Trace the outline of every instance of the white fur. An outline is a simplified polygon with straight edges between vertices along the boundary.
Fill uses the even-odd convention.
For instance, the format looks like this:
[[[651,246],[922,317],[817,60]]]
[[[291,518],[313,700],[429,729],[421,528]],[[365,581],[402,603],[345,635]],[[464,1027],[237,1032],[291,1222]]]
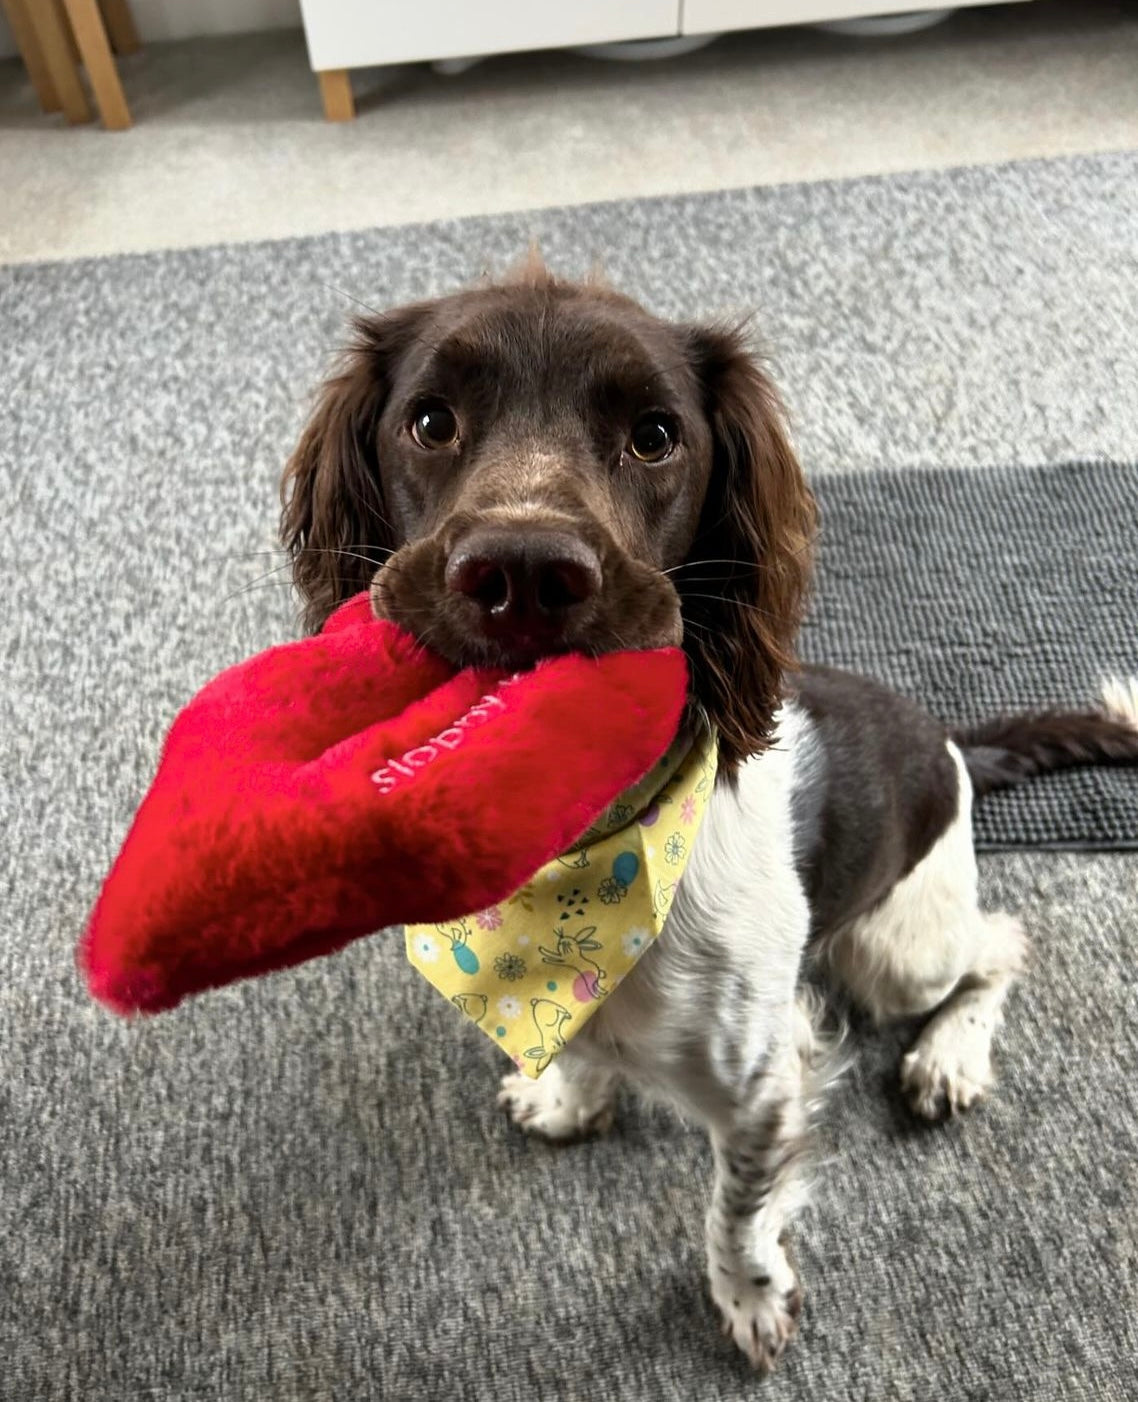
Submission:
[[[554,1141],[572,1140],[607,1131],[611,1127],[613,1115],[613,1095],[617,1078],[616,1073],[581,1058],[567,1057],[563,1053],[535,1080],[519,1073],[503,1077],[497,1104],[508,1112],[513,1121],[530,1132]]]
[[[806,728],[801,714],[791,710],[783,721],[779,746],[742,769],[737,787],[717,786],[664,931],[623,982],[619,998],[608,1000],[558,1058],[552,1097],[544,1093],[546,1074],[530,1092],[511,1076],[503,1083],[502,1100],[523,1127],[563,1138],[560,1131],[579,1117],[597,1121],[596,1086],[584,1067],[613,1069],[669,1099],[710,1129],[717,1165],[707,1228],[709,1280],[727,1331],[760,1370],[771,1368],[797,1327],[798,1283],[780,1240],[787,1220],[804,1198],[797,1154],[787,1152],[804,1138],[809,1106],[803,1078],[813,1069],[814,1031],[795,997],[801,954],[809,930],[810,910],[794,869],[790,802],[798,740]],[[743,1153],[762,1171],[763,1205],[742,1215],[730,1211],[731,1194],[739,1180],[730,1167]],[[589,1086],[587,1102],[571,1112],[565,1103],[579,1084]],[[549,1099],[562,1101],[554,1115]]]
[[[776,746],[741,768],[736,785],[718,784],[663,932],[623,982],[536,1084],[514,1075],[504,1080],[500,1101],[523,1128],[562,1140],[605,1125],[618,1073],[667,1098],[710,1131],[716,1168],[706,1226],[709,1286],[728,1334],[761,1372],[769,1371],[796,1330],[802,1292],[783,1245],[785,1226],[805,1197],[802,1155],[820,1060],[815,1016],[797,996],[800,966],[810,929],[810,908],[794,865],[793,789],[817,761],[812,725],[793,705],[782,714]],[[878,1018],[927,1012],[949,998],[905,1060],[902,1078],[918,1112],[929,1115],[966,1106],[991,1083],[989,1045],[1008,984],[1023,958],[1023,938],[1014,920],[980,914],[970,828],[971,785],[959,753],[950,745],[960,785],[957,815],[935,846],[872,915],[853,922],[828,949],[831,968]]]
[[[966,972],[953,996],[929,1022],[902,1061],[901,1084],[914,1110],[926,1119],[937,1119],[946,1109],[949,1114],[968,1108],[988,1091],[992,1083],[991,1042],[1001,1020],[1001,1007],[1016,974],[1022,969],[1026,956],[1027,942],[1019,921],[1006,913],[999,912],[979,917],[985,938],[981,958],[982,966]]]
[[[1105,710],[1112,718],[1123,721],[1138,731],[1138,675],[1125,678],[1112,676],[1104,679],[1101,688],[1101,695]]]

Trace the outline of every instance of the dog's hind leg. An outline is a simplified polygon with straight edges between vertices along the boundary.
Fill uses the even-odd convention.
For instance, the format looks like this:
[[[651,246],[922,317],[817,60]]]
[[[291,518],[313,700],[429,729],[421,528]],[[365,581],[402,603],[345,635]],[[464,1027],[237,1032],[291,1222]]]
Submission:
[[[976,962],[961,979],[952,994],[927,1023],[901,1064],[901,1086],[915,1113],[930,1120],[968,1108],[990,1088],[994,1079],[991,1061],[992,1038],[1002,1019],[1002,1006],[1015,977],[1025,963],[1026,939],[1018,920],[1004,912],[987,915],[976,914],[983,933]]]
[[[880,1022],[934,1013],[901,1063],[901,1086],[915,1113],[932,1120],[971,1106],[993,1083],[991,1044],[1009,988],[1026,963],[1027,941],[1019,922],[1006,912],[984,913],[979,909],[977,869],[971,834],[971,785],[958,749],[950,745],[960,783],[957,815],[931,850],[876,908],[829,938],[820,954],[830,971],[860,1005]]]

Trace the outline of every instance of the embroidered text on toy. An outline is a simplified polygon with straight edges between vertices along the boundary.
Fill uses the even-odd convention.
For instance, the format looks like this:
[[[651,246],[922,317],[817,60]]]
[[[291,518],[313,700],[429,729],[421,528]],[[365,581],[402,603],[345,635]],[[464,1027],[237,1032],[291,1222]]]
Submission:
[[[408,751],[399,759],[392,759],[370,776],[382,794],[389,794],[404,780],[412,778],[417,771],[422,769],[439,757],[440,753],[457,749],[468,731],[484,724],[506,709],[504,701],[496,693],[484,696],[450,726],[423,744]],[[500,685],[508,685],[516,678],[509,678]]]

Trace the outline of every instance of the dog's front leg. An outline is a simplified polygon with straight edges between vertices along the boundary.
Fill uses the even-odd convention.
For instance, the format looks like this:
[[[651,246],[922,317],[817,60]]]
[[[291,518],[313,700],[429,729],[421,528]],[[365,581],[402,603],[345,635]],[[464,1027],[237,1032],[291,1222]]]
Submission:
[[[497,1103],[524,1132],[559,1142],[570,1142],[606,1132],[612,1126],[617,1080],[615,1072],[580,1055],[576,1045],[568,1045],[535,1081],[517,1072],[507,1075],[502,1080]]]
[[[801,1080],[805,1069],[799,1049],[792,1044],[776,1050],[767,1071],[727,1118],[712,1127],[715,1176],[707,1222],[707,1250],[711,1294],[724,1320],[724,1330],[763,1374],[772,1370],[797,1328],[803,1296],[784,1244],[787,1223],[804,1199],[801,1170],[808,1127]]]

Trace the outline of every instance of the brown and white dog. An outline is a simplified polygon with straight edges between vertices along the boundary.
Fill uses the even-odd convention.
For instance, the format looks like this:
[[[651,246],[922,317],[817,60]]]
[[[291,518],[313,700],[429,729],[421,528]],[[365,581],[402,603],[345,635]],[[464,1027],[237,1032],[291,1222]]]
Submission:
[[[691,663],[692,702],[719,733],[720,780],[662,935],[539,1081],[507,1075],[499,1099],[523,1129],[564,1141],[607,1126],[618,1076],[663,1093],[710,1130],[716,1168],[706,1229],[710,1289],[730,1335],[759,1369],[770,1370],[796,1328],[803,1295],[783,1245],[788,1219],[802,1199],[802,1158],[820,1043],[798,985],[804,957],[815,957],[859,1004],[880,1019],[933,1014],[901,1064],[901,1083],[916,1113],[929,1118],[967,1107],[992,1085],[991,1041],[1008,987],[1025,962],[1025,938],[1014,916],[980,911],[969,817],[973,795],[1065,764],[1138,762],[1138,681],[1115,683],[1098,711],[1015,717],[953,736],[912,703],[865,679],[794,664],[794,645],[809,583],[814,511],[771,383],[734,329],[664,323],[612,289],[558,281],[535,263],[509,279],[361,320],[341,371],[329,381],[286,473],[283,533],[312,629],[343,599],[370,585],[374,607],[458,665],[528,666],[547,653],[683,645]]]

